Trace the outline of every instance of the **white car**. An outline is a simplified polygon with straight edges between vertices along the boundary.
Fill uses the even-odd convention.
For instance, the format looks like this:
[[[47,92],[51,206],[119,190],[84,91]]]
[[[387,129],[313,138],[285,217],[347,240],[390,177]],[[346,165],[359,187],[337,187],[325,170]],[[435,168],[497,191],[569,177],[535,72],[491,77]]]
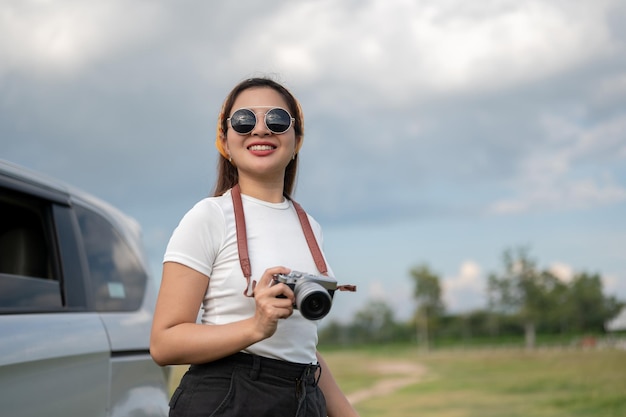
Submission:
[[[168,412],[167,369],[157,366],[149,355],[149,335],[157,288],[147,271],[137,223],[109,205],[85,193],[7,162],[0,161],[0,407],[2,415],[14,417],[25,416],[67,417],[82,416],[141,417],[166,416]]]

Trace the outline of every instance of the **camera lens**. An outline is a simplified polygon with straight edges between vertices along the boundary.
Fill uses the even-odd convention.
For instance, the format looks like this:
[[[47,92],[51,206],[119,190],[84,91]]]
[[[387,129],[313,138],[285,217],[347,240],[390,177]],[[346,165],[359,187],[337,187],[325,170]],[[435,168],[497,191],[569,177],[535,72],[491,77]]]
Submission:
[[[295,289],[296,305],[298,309],[305,318],[311,320],[318,320],[326,316],[331,309],[332,299],[327,290],[320,285],[312,282],[303,282],[296,285]]]

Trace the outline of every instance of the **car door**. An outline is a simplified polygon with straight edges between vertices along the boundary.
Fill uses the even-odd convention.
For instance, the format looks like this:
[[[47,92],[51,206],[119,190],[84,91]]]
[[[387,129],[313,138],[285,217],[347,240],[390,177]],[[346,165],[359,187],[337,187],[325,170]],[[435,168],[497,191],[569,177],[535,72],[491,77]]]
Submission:
[[[90,202],[76,199],[72,207],[78,222],[89,271],[89,291],[94,309],[98,312],[106,330],[111,349],[110,412],[112,417],[126,416],[141,417],[166,416],[168,408],[169,401],[164,370],[155,364],[149,353],[150,331],[157,287],[149,279],[145,262],[140,246],[140,232],[135,222],[112,209],[107,210]]]
[[[3,415],[15,417],[40,415],[48,417],[85,416],[105,416],[108,411],[110,368],[110,350],[107,335],[102,322],[97,313],[89,311],[84,274],[87,268],[82,261],[76,222],[71,210],[68,197],[62,193],[11,178],[0,177],[0,288],[0,403]]]

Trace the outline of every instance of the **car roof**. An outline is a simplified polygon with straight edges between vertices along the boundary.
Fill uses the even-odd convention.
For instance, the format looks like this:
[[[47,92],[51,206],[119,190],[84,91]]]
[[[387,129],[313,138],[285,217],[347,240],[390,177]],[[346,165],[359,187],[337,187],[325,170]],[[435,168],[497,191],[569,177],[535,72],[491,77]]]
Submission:
[[[97,197],[74,186],[52,177],[6,160],[0,159],[0,176],[11,179],[27,187],[20,187],[27,192],[36,189],[39,195],[63,204],[70,205],[74,203],[87,207],[105,217],[119,229],[135,247],[136,251],[145,262],[141,245],[141,227],[135,219],[127,215],[114,206]]]

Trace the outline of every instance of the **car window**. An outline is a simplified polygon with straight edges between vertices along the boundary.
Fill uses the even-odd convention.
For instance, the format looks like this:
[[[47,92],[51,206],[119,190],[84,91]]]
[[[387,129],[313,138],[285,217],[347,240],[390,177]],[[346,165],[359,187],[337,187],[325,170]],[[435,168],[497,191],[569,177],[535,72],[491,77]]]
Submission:
[[[47,201],[4,188],[0,188],[0,257],[0,310],[5,311],[35,311],[63,308],[63,297],[55,262],[50,205]]]
[[[139,309],[143,298],[147,277],[145,272],[136,256],[129,246],[112,224],[99,214],[81,206],[74,206],[82,234],[91,282],[91,290],[97,311],[127,311]]]

